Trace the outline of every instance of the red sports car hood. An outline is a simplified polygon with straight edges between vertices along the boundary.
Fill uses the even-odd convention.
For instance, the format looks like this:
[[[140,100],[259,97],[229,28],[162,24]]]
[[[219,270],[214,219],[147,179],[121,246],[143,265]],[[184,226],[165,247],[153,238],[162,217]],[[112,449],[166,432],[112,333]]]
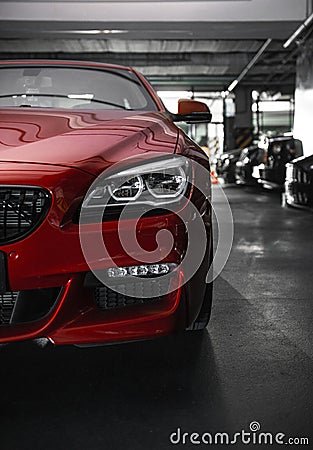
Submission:
[[[131,156],[153,151],[173,153],[177,142],[177,128],[167,117],[165,113],[158,112],[148,113],[141,113],[129,111],[100,111],[81,112],[77,111],[20,110],[13,109],[0,111],[0,161],[5,162],[34,163],[73,167],[97,175],[106,167]]]

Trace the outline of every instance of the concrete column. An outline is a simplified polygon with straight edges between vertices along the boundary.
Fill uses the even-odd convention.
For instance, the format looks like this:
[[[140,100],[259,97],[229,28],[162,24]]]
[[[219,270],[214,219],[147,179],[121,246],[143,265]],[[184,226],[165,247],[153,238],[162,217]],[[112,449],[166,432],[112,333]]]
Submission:
[[[229,98],[229,99],[224,98],[223,103],[223,111],[224,133],[224,147],[223,151],[225,152],[231,150],[235,148],[235,144],[233,131],[234,129],[234,121],[235,111],[233,99]]]
[[[252,89],[248,87],[240,86],[240,85],[234,90],[235,98],[235,107],[234,130],[234,139],[236,148],[244,148],[251,144],[253,137],[252,105]]]
[[[313,94],[313,39],[307,41],[301,50],[297,63],[297,74],[295,98],[295,109],[294,132],[294,137],[301,140],[303,144],[303,151],[304,155],[309,155],[313,154],[312,131]]]
[[[247,127],[252,128],[252,89],[248,87],[243,87],[239,85],[234,91],[235,97],[235,105],[236,109],[235,122],[235,127]]]
[[[225,117],[224,115],[224,150],[225,152],[233,149],[236,147],[235,144],[234,135],[233,130],[234,132],[234,125],[233,127],[234,121],[234,117]]]

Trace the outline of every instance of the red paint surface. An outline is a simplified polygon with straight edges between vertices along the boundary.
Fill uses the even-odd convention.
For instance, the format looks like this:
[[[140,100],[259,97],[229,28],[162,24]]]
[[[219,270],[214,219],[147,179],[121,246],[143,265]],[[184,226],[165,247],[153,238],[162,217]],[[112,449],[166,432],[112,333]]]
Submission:
[[[132,156],[148,155],[152,152],[179,153],[196,160],[208,168],[208,161],[199,148],[172,123],[159,100],[145,80],[139,75],[159,107],[160,112],[144,113],[125,111],[75,111],[35,109],[3,109],[0,113],[0,184],[40,186],[49,190],[52,195],[52,205],[44,222],[31,234],[20,241],[0,247],[7,256],[8,281],[11,290],[19,290],[63,286],[63,290],[56,307],[47,317],[36,322],[11,326],[0,326],[0,343],[46,336],[57,344],[110,342],[148,338],[183,329],[194,319],[202,301],[201,296],[182,300],[182,288],[170,294],[161,303],[115,311],[100,311],[96,306],[90,290],[83,287],[84,274],[89,271],[80,246],[78,225],[71,221],[73,215],[94,179],[113,164]],[[179,263],[187,246],[183,229],[176,215],[172,214],[141,219],[139,241],[144,249],[153,249],[155,245],[155,235],[162,228],[170,229],[175,241],[174,249],[165,260]],[[118,239],[116,220],[102,224],[106,242],[116,264],[124,266],[135,264],[140,254],[129,257],[123,250]],[[87,224],[85,228],[91,237],[97,228],[95,224]],[[102,259],[99,268],[110,267],[109,261]],[[134,221],[128,220],[122,226],[134,228]],[[201,200],[194,198],[195,202],[201,208]]]

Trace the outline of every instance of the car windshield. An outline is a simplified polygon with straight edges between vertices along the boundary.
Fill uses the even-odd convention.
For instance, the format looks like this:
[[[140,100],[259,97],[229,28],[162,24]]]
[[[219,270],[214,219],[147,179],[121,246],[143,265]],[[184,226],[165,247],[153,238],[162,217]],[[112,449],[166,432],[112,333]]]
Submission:
[[[156,111],[157,107],[149,93],[141,83],[135,73],[129,70],[93,68],[44,66],[29,66],[9,67],[0,67],[0,107],[19,107],[81,109],[151,110]]]

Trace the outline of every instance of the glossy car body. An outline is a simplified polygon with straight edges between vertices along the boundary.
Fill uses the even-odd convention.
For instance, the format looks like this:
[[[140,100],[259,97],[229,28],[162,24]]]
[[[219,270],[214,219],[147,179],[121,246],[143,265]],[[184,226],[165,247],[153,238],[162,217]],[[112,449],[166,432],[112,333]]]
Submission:
[[[216,162],[216,166],[215,170],[219,178],[223,180],[223,182],[227,184],[230,183],[235,183],[236,180],[235,175],[236,164],[240,156],[242,149],[235,149],[227,152],[222,153],[217,157]]]
[[[265,151],[265,162],[258,166],[259,172],[259,181],[265,188],[272,189],[282,189],[285,181],[286,170],[285,165],[294,159],[303,155],[303,153],[301,141],[288,136],[277,137],[269,138],[267,148]]]
[[[286,165],[286,170],[285,191],[283,197],[283,202],[289,206],[292,206],[306,209],[313,210],[313,155],[306,157],[301,157],[294,160]]]
[[[211,242],[211,208],[207,197],[190,188],[188,198],[202,214],[208,238],[205,258],[196,273],[188,283],[184,284],[184,272],[178,270],[172,275],[180,280],[175,291],[149,299],[140,298],[141,280],[140,276],[128,286],[124,295],[102,286],[92,273],[82,251],[79,230],[79,212],[84,209],[83,200],[90,187],[98,177],[109,172],[116,162],[121,171],[129,169],[128,157],[143,158],[156,162],[159,153],[166,162],[175,155],[180,155],[199,164],[209,172],[209,162],[204,152],[173,123],[173,119],[146,80],[134,69],[94,63],[52,61],[3,61],[0,66],[0,77],[3,70],[7,71],[1,86],[0,109],[0,223],[1,227],[0,262],[0,343],[29,339],[45,338],[56,344],[76,344],[87,345],[144,339],[168,334],[188,328],[201,328],[207,324],[211,303],[211,285],[206,284],[205,279],[212,253]],[[127,230],[138,229],[138,240],[144,251],[153,251],[156,246],[156,234],[163,229],[170,231],[174,240],[172,251],[163,257],[160,251],[160,264],[179,265],[187,249],[186,224],[193,219],[187,215],[185,224],[173,211],[156,209],[154,213],[141,217],[137,224],[135,219],[119,220],[118,214],[104,214],[101,228],[111,258],[103,257],[97,261],[98,269],[109,270],[113,260],[117,267],[139,267],[141,260],[140,252],[130,254],[121,246],[118,233],[119,222]],[[117,98],[124,87],[123,107],[116,107],[115,93],[109,88],[110,102],[93,100],[90,87],[86,88],[79,80],[87,69],[89,77],[107,75],[123,85],[116,93]],[[176,120],[192,120],[193,112],[187,101],[181,103]],[[53,81],[62,89],[62,76],[69,78],[73,89],[56,96],[52,88]],[[83,232],[92,237],[99,229],[99,223],[83,223]],[[6,82],[9,86],[17,69],[17,93],[5,91]],[[206,108],[200,107],[197,120],[209,117]],[[135,91],[126,98],[129,80]],[[63,70],[60,80],[53,78],[56,70]],[[152,278],[151,286],[158,287],[158,278]],[[139,103],[140,108],[131,108],[131,101]],[[176,207],[184,211],[184,203]],[[208,174],[207,183],[209,193],[210,179]]]
[[[236,164],[235,173],[236,183],[244,185],[254,185],[258,184],[258,180],[252,176],[254,167],[259,165],[263,160],[264,151],[257,145],[253,145],[242,150],[239,158]]]

